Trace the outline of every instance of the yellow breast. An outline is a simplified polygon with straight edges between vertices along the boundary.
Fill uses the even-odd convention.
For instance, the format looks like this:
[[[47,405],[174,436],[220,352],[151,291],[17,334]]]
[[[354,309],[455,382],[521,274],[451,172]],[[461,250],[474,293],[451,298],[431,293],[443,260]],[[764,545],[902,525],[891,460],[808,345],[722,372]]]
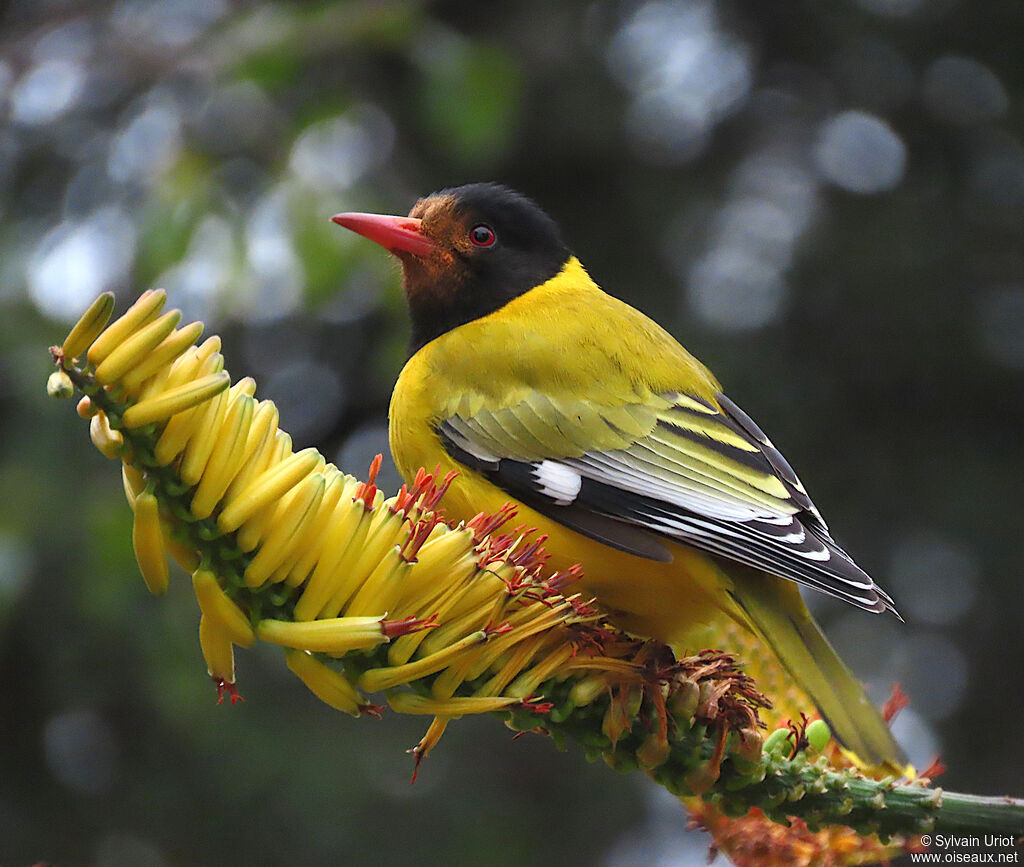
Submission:
[[[442,504],[450,519],[466,520],[481,511],[494,512],[512,498],[483,476],[456,463],[445,451],[434,425],[453,414],[470,416],[484,407],[493,411],[518,404],[534,389],[559,399],[584,399],[615,406],[647,399],[654,392],[675,390],[685,385],[690,393],[712,397],[719,387],[710,374],[661,328],[634,309],[598,290],[577,260],[572,258],[560,275],[491,314],[445,334],[420,349],[405,366],[394,389],[389,416],[390,446],[399,470],[408,481],[421,468],[460,471]],[[551,569],[566,569],[578,562],[584,567],[583,592],[597,597],[605,607],[620,612],[619,621],[627,629],[677,644],[702,646],[702,627],[722,618],[722,574],[700,553],[672,544],[673,563],[652,562],[615,550],[566,528],[521,503],[516,521],[547,535]]]

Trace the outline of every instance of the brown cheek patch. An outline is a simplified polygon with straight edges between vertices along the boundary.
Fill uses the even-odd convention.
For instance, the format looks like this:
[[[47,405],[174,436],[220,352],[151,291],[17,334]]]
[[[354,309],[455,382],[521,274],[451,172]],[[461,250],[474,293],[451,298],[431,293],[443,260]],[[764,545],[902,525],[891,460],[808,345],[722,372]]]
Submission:
[[[455,198],[451,196],[431,196],[419,200],[408,215],[422,220],[422,232],[438,245],[438,249],[427,258],[403,257],[405,276],[405,289],[411,302],[432,306],[442,306],[452,303],[465,276],[453,250],[466,250],[465,229],[455,215]]]

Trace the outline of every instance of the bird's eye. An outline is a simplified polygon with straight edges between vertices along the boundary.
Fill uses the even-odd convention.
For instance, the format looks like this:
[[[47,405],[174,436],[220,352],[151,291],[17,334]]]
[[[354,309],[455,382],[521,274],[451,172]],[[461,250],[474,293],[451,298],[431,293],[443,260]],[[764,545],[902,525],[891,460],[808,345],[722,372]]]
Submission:
[[[469,235],[471,241],[475,246],[482,247],[490,247],[495,243],[496,239],[494,231],[488,226],[484,224],[479,224],[471,229]]]

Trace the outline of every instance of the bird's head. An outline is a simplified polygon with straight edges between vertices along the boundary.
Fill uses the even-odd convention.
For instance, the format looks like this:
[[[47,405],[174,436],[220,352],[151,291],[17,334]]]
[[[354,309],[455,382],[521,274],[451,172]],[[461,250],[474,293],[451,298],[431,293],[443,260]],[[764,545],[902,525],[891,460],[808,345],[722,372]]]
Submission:
[[[333,221],[384,246],[401,260],[404,274],[403,283],[413,323],[413,351],[447,331],[492,312],[559,273],[571,255],[561,240],[556,224],[533,201],[501,185],[478,183],[443,190],[420,199],[406,217],[346,212],[332,217]]]

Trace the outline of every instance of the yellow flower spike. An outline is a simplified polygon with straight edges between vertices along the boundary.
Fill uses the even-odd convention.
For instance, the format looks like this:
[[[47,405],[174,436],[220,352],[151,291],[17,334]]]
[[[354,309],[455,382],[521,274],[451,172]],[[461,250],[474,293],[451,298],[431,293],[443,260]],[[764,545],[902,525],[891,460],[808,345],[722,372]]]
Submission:
[[[508,688],[502,691],[507,695],[522,698],[526,698],[532,695],[542,683],[554,675],[559,669],[573,654],[573,647],[567,643],[561,643],[543,660],[528,670],[522,673]]]
[[[194,591],[204,617],[217,626],[227,635],[231,642],[243,647],[249,647],[256,641],[256,635],[248,619],[236,603],[231,600],[220,585],[214,573],[205,567],[194,570],[192,577]]]
[[[204,614],[200,619],[199,628],[199,634],[201,650],[207,665],[207,669],[210,676],[232,685],[235,681],[235,674],[233,644],[228,634],[218,622],[212,620]]]
[[[322,473],[315,473],[300,482],[288,504],[282,502],[274,517],[270,531],[244,573],[244,579],[249,587],[260,587],[281,563],[292,553],[293,546],[300,542],[322,499],[325,487],[325,480]]]
[[[346,608],[346,615],[351,616],[363,615],[375,611],[389,612],[393,610],[403,591],[404,584],[411,565],[403,559],[399,546],[395,546],[384,555],[377,567],[366,580]]]
[[[301,551],[296,561],[289,565],[288,573],[284,580],[291,586],[298,587],[310,576],[325,549],[325,540],[329,531],[330,523],[350,477],[343,474],[331,463],[324,468],[327,480],[324,496],[318,509],[317,517],[306,533],[306,539]]]
[[[110,427],[109,420],[104,412],[99,411],[90,419],[90,437],[95,447],[108,459],[115,459],[121,456],[124,443],[122,434]]]
[[[260,621],[256,628],[256,635],[260,640],[304,651],[341,654],[353,650],[370,649],[388,640],[381,625],[385,617],[381,614],[377,616],[335,618],[302,622],[267,619]]]
[[[374,508],[368,533],[361,547],[347,546],[345,565],[340,567],[341,579],[329,601],[323,609],[322,616],[336,616],[355,595],[389,549],[404,541],[406,529],[405,517],[398,513],[393,513],[384,501]]]
[[[94,375],[96,381],[103,385],[109,385],[118,381],[133,367],[141,361],[173,332],[181,319],[181,310],[172,310],[158,317],[116,346],[102,362],[97,365]]]
[[[228,486],[240,469],[245,456],[249,432],[253,420],[255,401],[250,395],[241,394],[230,402],[225,418],[201,479],[189,506],[192,515],[199,520],[210,516],[223,496]]]
[[[88,348],[87,359],[89,363],[98,366],[119,346],[139,329],[158,315],[166,300],[166,293],[162,290],[147,290],[141,294],[134,304],[117,320],[103,331]]]
[[[121,377],[122,385],[130,392],[138,388],[147,380],[180,356],[201,337],[204,327],[203,322],[195,321],[172,333],[151,351],[148,356]]]
[[[233,532],[261,508],[281,497],[306,476],[322,467],[324,459],[315,448],[307,448],[291,456],[256,478],[248,488],[226,505],[217,520],[218,526],[223,532]]]
[[[488,640],[488,634],[482,630],[471,634],[440,651],[404,665],[369,669],[362,674],[358,685],[368,692],[374,692],[403,684],[435,673],[451,664],[461,654]]]
[[[134,506],[133,545],[136,559],[143,578],[150,592],[157,595],[162,594],[168,589],[169,573],[165,551],[157,498],[150,487],[136,497]]]
[[[146,484],[146,480],[144,474],[136,468],[130,464],[122,462],[122,480],[126,498],[130,505],[134,509],[135,498],[145,490]]]
[[[86,351],[103,330],[109,320],[114,308],[115,298],[113,292],[104,292],[96,298],[68,334],[61,347],[61,352],[65,359],[70,360],[76,358]]]
[[[197,406],[209,400],[227,388],[230,382],[229,374],[223,371],[202,378],[136,404],[125,411],[121,422],[127,428],[138,428],[148,424],[162,421],[176,414]]]
[[[454,717],[471,714],[479,714],[496,712],[520,703],[518,699],[503,697],[471,697],[442,700],[430,699],[411,692],[399,692],[388,697],[388,704],[398,713],[431,715],[446,717]]]
[[[350,485],[346,483],[345,489],[330,521],[324,543],[323,554],[318,561],[294,610],[296,620],[305,621],[319,617],[330,600],[337,584],[341,581],[345,564],[353,558],[349,556],[349,547],[358,550],[367,535],[371,521],[370,515],[360,501],[353,501],[350,495]]]
[[[178,473],[183,482],[191,487],[199,484],[215,446],[224,433],[222,429],[227,412],[229,392],[225,390],[220,392],[201,409],[195,420],[195,434],[191,436],[186,446]]]
[[[361,708],[365,703],[363,698],[353,685],[341,674],[318,660],[305,651],[289,650],[285,652],[288,667],[307,687],[314,695],[331,707],[354,716],[359,716]]]

